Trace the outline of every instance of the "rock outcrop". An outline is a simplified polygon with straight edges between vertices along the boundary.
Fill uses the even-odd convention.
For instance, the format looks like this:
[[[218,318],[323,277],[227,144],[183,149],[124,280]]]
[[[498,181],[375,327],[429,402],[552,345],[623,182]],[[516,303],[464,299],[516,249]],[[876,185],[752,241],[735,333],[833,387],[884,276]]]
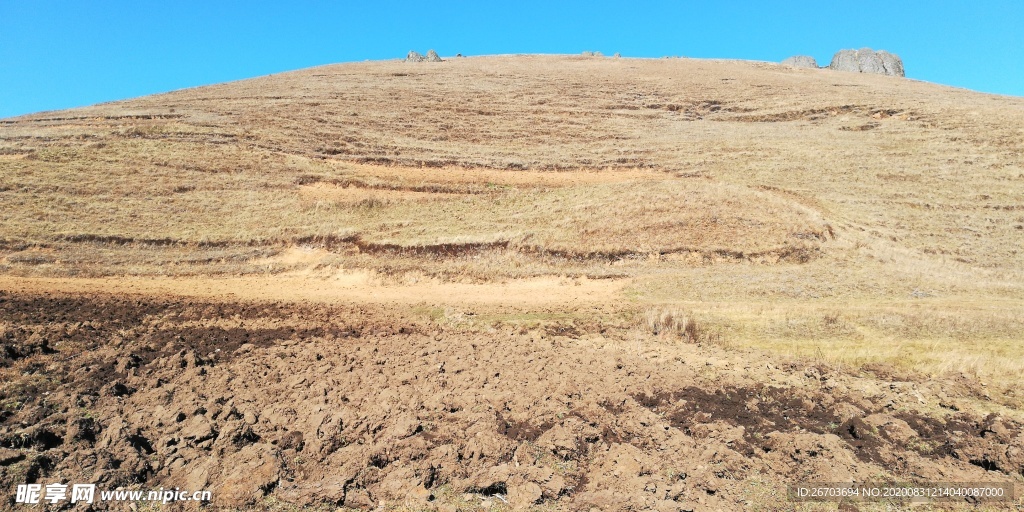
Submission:
[[[877,52],[869,48],[863,48],[859,50],[841,50],[834,55],[829,67],[833,70],[853,72],[881,74],[901,77],[905,76],[902,60],[896,55],[883,50]]]
[[[443,61],[434,49],[430,49],[425,56],[415,51],[410,51],[407,55],[405,62],[443,62]]]
[[[861,73],[887,74],[884,67],[881,59],[876,52],[868,50],[862,50],[857,52],[857,62]]]
[[[811,56],[799,55],[790,57],[782,61],[781,64],[799,68],[807,68],[816,69],[819,67],[815,59]]]
[[[905,73],[902,61],[900,57],[896,55],[880,49],[877,53],[881,59],[884,67],[888,75],[895,76],[904,77]]]
[[[860,72],[856,50],[839,50],[833,57],[829,66],[829,69],[840,71],[856,72]]]

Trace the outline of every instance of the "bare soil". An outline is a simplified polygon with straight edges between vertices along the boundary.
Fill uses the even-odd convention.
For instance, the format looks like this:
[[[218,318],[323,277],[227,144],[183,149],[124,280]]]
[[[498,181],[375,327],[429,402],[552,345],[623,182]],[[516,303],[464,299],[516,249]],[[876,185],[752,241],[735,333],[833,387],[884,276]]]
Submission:
[[[851,375],[825,367],[780,365],[745,354],[643,333],[606,306],[595,305],[588,321],[555,321],[530,326],[493,322],[486,327],[439,322],[392,303],[250,301],[161,295],[0,291],[0,369],[4,381],[0,419],[0,476],[3,487],[55,479],[97,482],[101,487],[213,489],[215,508],[264,507],[271,501],[303,506],[419,508],[539,506],[569,509],[688,510],[786,506],[785,485],[797,481],[862,481],[880,477],[948,481],[1012,481],[1024,474],[1024,425],[1016,419],[969,410],[975,392],[969,385]],[[507,315],[523,306],[462,306],[461,315]],[[529,312],[555,314],[560,306],[533,306]],[[938,414],[925,405],[937,401],[948,407]]]

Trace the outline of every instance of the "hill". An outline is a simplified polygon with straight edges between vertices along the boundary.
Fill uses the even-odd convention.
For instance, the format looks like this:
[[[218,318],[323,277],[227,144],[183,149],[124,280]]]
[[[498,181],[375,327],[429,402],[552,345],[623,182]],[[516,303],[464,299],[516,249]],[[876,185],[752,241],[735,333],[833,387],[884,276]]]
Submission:
[[[361,506],[426,493],[445,503],[525,495],[557,508],[609,503],[614,507],[779,505],[781,484],[822,472],[835,478],[1017,479],[1024,475],[1021,453],[1006,449],[1021,440],[1020,372],[1024,369],[1024,101],[903,79],[751,62],[553,56],[453,58],[441,63],[370,62],[333,65],[75,109],[0,120],[0,338],[5,338],[2,447],[40,450],[49,462],[21,457],[22,473],[71,475],[74,457],[112,456],[126,472],[106,471],[105,481],[210,486],[231,505],[289,503]],[[73,403],[84,403],[101,429],[86,436]],[[126,414],[128,403],[147,411],[163,399],[166,413]],[[635,476],[609,477],[624,465]],[[717,452],[699,450],[710,438]]]

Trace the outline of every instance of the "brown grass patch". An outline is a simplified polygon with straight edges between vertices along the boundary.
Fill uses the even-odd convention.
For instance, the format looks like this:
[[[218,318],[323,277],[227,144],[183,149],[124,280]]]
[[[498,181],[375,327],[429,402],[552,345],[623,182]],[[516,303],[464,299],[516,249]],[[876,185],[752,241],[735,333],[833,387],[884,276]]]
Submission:
[[[643,315],[643,324],[650,332],[656,335],[666,335],[678,336],[689,342],[697,342],[701,337],[702,333],[696,321],[690,315],[678,308],[669,307],[649,308]]]
[[[549,188],[631,181],[643,181],[662,180],[666,178],[666,172],[649,169],[627,169],[593,170],[581,169],[560,171],[554,170],[544,171],[522,170],[498,170],[485,168],[441,167],[420,167],[388,166],[361,164],[342,161],[331,162],[340,169],[358,176],[366,176],[409,186],[436,184],[465,185],[474,185],[488,187]]]
[[[451,199],[455,194],[401,190],[373,189],[361,188],[354,186],[342,186],[325,183],[317,183],[312,185],[304,185],[299,187],[300,200],[305,207],[317,203],[358,204],[368,206],[384,206],[395,202],[440,200]]]

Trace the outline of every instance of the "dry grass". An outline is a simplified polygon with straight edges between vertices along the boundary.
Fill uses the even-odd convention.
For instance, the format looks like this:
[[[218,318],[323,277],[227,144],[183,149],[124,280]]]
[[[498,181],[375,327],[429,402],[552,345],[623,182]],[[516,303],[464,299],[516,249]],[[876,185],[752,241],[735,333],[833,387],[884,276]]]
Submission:
[[[756,349],[779,357],[850,369],[884,367],[890,374],[884,378],[917,380],[966,378],[987,388],[988,400],[1017,408],[1024,406],[1024,398],[1019,389],[1019,376],[1024,370],[1024,349],[1020,333],[1024,331],[1024,312],[1017,301],[1005,300],[948,301],[933,299],[894,301],[861,300],[853,301],[804,301],[789,299],[769,302],[697,302],[663,306],[659,311],[687,311],[690,318],[699,318],[703,330],[717,334],[713,340],[727,347]]]
[[[665,334],[678,336],[689,342],[697,341],[700,337],[700,331],[695,320],[684,312],[677,308],[663,307],[659,308],[650,308],[644,313],[643,325],[654,335],[661,335]]]
[[[1020,311],[1024,310],[1024,128],[1024,100],[973,93],[909,80],[742,62],[523,56],[456,59],[432,67],[387,61],[329,66],[66,111],[0,120],[0,273],[37,276],[258,274],[302,271],[327,275],[339,269],[366,268],[401,281],[405,275],[452,281],[487,281],[551,275],[634,278],[628,298],[643,304],[681,304],[708,329],[722,328],[726,342],[851,365],[882,361],[929,374],[963,373],[995,381],[1020,374]],[[297,246],[317,249],[316,258],[288,258]],[[772,311],[761,318],[735,307]]]
[[[275,243],[351,230],[403,243],[432,243],[459,236],[470,240],[533,235],[550,244],[580,252],[629,249],[639,252],[677,247],[690,235],[656,225],[657,207],[639,219],[635,210],[623,215],[663,234],[659,244],[640,239],[607,240],[587,232],[588,223],[565,222],[584,238],[507,228],[520,225],[516,208],[546,208],[553,197],[507,202],[494,213],[505,226],[458,225],[459,210],[477,209],[491,193],[521,191],[526,196],[559,187],[574,201],[629,181],[692,181],[689,200],[670,193],[652,196],[647,205],[699,210],[721,199],[721,186],[738,203],[725,205],[741,224],[722,232],[727,241],[706,248],[746,251],[742,243],[762,238],[757,223],[777,219],[776,210],[807,208],[813,221],[806,231],[799,215],[781,216],[773,245],[786,235],[820,233],[825,223],[840,240],[858,238],[883,250],[908,250],[916,260],[947,261],[1004,271],[1021,266],[1015,243],[1024,221],[1013,200],[1021,194],[1020,102],[902,80],[802,71],[754,63],[659,60],[522,57],[463,59],[429,69],[401,63],[353,64],[327,67],[69,111],[28,116],[5,122],[0,151],[21,158],[3,161],[2,189],[12,214],[3,235],[33,242],[63,234],[112,234],[130,238]],[[393,191],[359,202],[372,216],[315,207],[296,193],[296,184],[311,178]],[[447,229],[417,224],[394,227],[412,215],[388,197],[397,191],[481,194],[464,208],[433,208]],[[594,224],[650,192],[641,185],[585,212]],[[779,205],[746,204],[749,194],[762,194]],[[537,225],[550,225],[552,219],[538,216]],[[842,130],[871,125],[867,131]]]

